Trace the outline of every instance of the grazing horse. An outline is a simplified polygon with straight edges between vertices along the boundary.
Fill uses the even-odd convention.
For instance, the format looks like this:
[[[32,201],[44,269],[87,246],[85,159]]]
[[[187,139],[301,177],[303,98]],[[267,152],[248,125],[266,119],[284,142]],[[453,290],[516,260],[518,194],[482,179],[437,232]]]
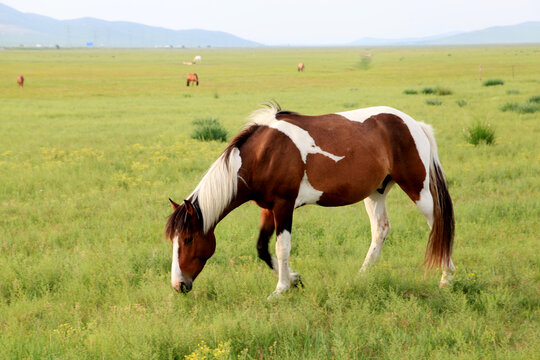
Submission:
[[[24,77],[23,75],[19,75],[17,79],[17,82],[19,86],[19,88],[23,88],[24,84]]]
[[[190,84],[190,82],[195,82],[198,87],[199,83],[198,77],[196,73],[189,73],[187,76],[187,86],[191,85]]]
[[[428,268],[441,267],[443,271],[440,286],[449,285],[455,271],[451,256],[454,232],[453,207],[439,159],[435,140],[431,127],[395,109],[388,107],[374,107],[318,116],[307,116],[281,110],[278,104],[269,104],[268,108],[257,110],[251,116],[251,123],[236,136],[204,176],[191,195],[181,205],[171,201],[175,211],[170,215],[165,228],[165,236],[171,240],[173,247],[171,283],[174,289],[186,293],[213,253],[216,245],[214,228],[232,210],[251,199],[261,207],[261,223],[257,246],[259,257],[278,274],[278,283],[271,297],[277,296],[291,287],[300,284],[300,277],[289,268],[293,211],[306,204],[316,204],[329,207],[349,205],[363,200],[370,219],[372,236],[371,245],[361,268],[362,273],[376,261],[390,228],[385,204],[386,196],[396,182],[424,215],[431,229],[424,262]],[[276,259],[270,255],[267,244],[276,231]]]
[[[303,72],[304,70],[304,64],[305,63],[301,62],[298,64],[298,72]]]
[[[193,64],[194,63],[202,62],[202,57],[200,56],[195,56],[193,60]]]

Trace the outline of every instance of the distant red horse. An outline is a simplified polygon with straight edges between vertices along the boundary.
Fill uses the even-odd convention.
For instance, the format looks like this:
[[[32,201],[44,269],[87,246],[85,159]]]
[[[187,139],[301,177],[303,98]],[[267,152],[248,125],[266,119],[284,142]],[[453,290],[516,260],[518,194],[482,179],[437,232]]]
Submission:
[[[23,75],[19,75],[17,79],[17,82],[20,88],[23,88],[24,83],[24,79]]]
[[[198,77],[196,73],[191,73],[187,75],[187,86],[191,85],[190,84],[190,82],[195,82],[198,87],[199,83]]]
[[[303,72],[304,70],[304,63],[302,62],[301,61],[298,65],[298,70],[299,72]]]

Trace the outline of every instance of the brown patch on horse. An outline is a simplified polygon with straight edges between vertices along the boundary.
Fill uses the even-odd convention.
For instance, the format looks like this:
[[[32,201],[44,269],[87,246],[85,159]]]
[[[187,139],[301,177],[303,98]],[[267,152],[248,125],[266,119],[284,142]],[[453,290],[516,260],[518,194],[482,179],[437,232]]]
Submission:
[[[363,122],[352,121],[338,114],[331,114],[319,116],[309,116],[290,114],[278,116],[280,120],[289,122],[307,131],[319,147],[325,151],[343,158],[337,162],[322,154],[308,154],[306,164],[307,176],[311,185],[323,193],[317,204],[325,206],[339,206],[351,204],[362,200],[377,190],[388,175],[415,201],[419,199],[419,194],[422,189],[426,171],[417,151],[414,141],[407,126],[399,116],[383,113],[371,117]]]

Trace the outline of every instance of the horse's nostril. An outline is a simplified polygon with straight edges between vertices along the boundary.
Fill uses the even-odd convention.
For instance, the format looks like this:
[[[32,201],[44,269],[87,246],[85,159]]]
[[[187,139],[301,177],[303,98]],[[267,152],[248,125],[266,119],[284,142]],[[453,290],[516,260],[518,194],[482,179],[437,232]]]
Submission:
[[[180,291],[185,294],[192,290],[192,284],[191,282],[187,283],[181,282],[180,285]]]

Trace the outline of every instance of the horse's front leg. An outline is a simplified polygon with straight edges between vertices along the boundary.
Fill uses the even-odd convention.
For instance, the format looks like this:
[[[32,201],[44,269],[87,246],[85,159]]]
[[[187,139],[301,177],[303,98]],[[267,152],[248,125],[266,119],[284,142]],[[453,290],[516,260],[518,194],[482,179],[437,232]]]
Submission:
[[[274,207],[274,218],[277,236],[276,245],[278,283],[275,290],[270,298],[278,297],[281,293],[288,290],[291,286],[295,286],[301,283],[300,277],[297,273],[293,273],[289,267],[289,258],[291,247],[291,234],[294,203],[287,203]]]

